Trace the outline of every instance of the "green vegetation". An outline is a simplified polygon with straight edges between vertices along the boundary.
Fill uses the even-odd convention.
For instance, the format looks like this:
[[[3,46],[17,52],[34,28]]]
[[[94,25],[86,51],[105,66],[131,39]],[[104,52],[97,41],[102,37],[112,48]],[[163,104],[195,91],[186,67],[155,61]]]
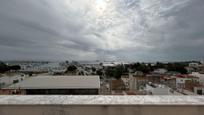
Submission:
[[[123,73],[127,73],[127,68],[126,67],[122,65],[119,65],[115,67],[110,67],[106,68],[105,73],[105,74],[107,77],[112,78],[120,79],[120,78]]]
[[[97,75],[102,76],[103,74],[102,69],[98,70],[96,72]]]
[[[12,70],[16,71],[21,69],[22,68],[18,65],[9,66],[2,62],[0,62],[0,73],[4,73],[8,71]]]
[[[96,70],[96,69],[97,68],[93,67],[91,68],[94,73]]]
[[[166,67],[167,70],[170,71],[175,71],[179,72],[183,74],[186,74],[187,72],[188,71],[184,68],[189,65],[187,64],[189,63],[182,62],[184,63],[181,62],[179,63],[168,63]]]
[[[5,73],[3,72],[9,71],[9,69],[7,65],[2,62],[0,62],[0,73]]]
[[[153,66],[150,65],[152,64],[139,63],[135,63],[130,65],[129,64],[129,68],[135,71],[142,71],[144,73],[149,73],[149,72],[154,70]]]
[[[85,75],[83,71],[81,71],[80,70],[79,75]]]
[[[69,65],[71,66],[68,66],[66,72],[65,73],[71,72],[75,72],[77,69],[77,67],[73,65]]]
[[[138,63],[130,64],[129,67],[130,68],[134,70],[135,71],[142,71],[144,73],[148,73],[156,69],[163,68],[169,71],[174,71],[179,72],[183,74],[186,74],[187,72],[188,71],[184,68],[187,67],[190,62],[177,62],[167,63],[163,63],[157,62],[156,64],[152,66],[150,63]]]

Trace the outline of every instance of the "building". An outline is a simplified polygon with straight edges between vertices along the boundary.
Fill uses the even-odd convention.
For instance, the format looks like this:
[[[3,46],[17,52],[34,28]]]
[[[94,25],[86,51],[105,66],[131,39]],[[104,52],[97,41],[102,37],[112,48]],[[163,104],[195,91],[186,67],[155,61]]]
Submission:
[[[154,70],[154,73],[161,74],[163,74],[167,72],[167,70],[162,68],[161,68]]]
[[[199,82],[196,80],[186,80],[185,83],[185,89],[189,91],[194,92],[194,87],[200,86]]]
[[[161,77],[161,83],[164,84],[169,87],[173,89],[176,89],[176,77],[172,76],[163,76],[165,77]]]
[[[194,93],[198,94],[199,95],[204,95],[204,86],[196,86],[198,87],[194,87]]]
[[[121,74],[121,79],[123,82],[125,86],[125,90],[129,90],[130,86],[130,83],[129,74],[123,74],[122,76]]]
[[[130,83],[130,91],[139,91],[141,88],[143,90],[148,81],[146,76],[145,75],[137,74],[130,74],[130,78],[129,83],[130,81],[129,85]]]
[[[190,74],[197,71],[196,70],[196,69],[192,67],[185,67],[185,69],[186,69],[188,74]]]
[[[190,74],[193,72],[198,72],[200,68],[200,67],[199,63],[189,63],[189,65],[190,66],[186,67],[187,72]]]
[[[139,71],[137,71],[133,73],[125,74],[121,75],[121,79],[123,82],[125,86],[125,90],[127,91],[134,92],[141,90],[143,90],[145,86],[148,81],[146,75],[145,75],[141,72]]]
[[[195,77],[198,77],[199,79],[199,83],[202,85],[204,85],[204,74],[203,74],[196,72],[191,73],[193,74],[189,74]]]
[[[38,76],[36,77],[32,77],[28,78],[23,81],[12,85],[6,88],[4,88],[4,90],[9,89],[12,93],[32,95],[39,95],[56,94],[75,95],[95,95],[99,94],[100,84],[100,80],[99,76]]]
[[[112,80],[110,81],[110,85],[111,91],[120,92],[121,92],[125,89],[125,85],[121,79],[117,80]]]
[[[189,67],[192,67],[197,68],[199,64],[200,63],[195,63],[191,62],[193,63],[189,63]]]
[[[161,78],[165,76],[162,74],[154,73],[153,73],[146,75],[146,76],[149,82],[156,83],[160,83],[161,82]]]
[[[153,95],[170,95],[171,91],[170,93],[170,88],[164,85],[159,84],[155,84],[149,83],[150,84],[146,84],[146,91]]]
[[[202,64],[198,66],[199,68],[199,72],[202,74],[204,74],[204,64]]]
[[[199,83],[199,79],[200,78],[189,75],[184,75],[180,74],[182,75],[177,75],[176,78],[176,86],[179,91],[180,89],[182,93],[183,91],[183,89],[188,89],[186,90],[192,91],[194,86],[198,85]]]
[[[56,62],[22,62],[18,64],[22,67],[21,68],[20,72],[25,73],[46,73],[50,72],[48,73],[64,72],[66,69],[66,67],[62,66],[60,63]]]

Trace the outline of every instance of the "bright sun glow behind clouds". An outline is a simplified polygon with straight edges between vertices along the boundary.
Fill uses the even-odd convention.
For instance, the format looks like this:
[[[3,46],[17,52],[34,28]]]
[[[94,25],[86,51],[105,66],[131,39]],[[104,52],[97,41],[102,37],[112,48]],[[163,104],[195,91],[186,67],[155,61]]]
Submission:
[[[90,0],[90,1],[93,6],[94,10],[95,10],[97,15],[100,16],[104,14],[108,7],[110,0]]]

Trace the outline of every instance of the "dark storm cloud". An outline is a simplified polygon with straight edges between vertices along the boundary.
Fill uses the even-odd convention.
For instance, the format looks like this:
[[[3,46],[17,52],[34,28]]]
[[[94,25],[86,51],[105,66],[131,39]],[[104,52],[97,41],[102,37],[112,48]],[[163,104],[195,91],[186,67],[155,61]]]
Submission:
[[[101,59],[141,61],[156,61],[160,60],[164,61],[179,60],[204,59],[204,55],[203,51],[204,47],[204,17],[203,13],[204,9],[204,0],[184,0],[180,1],[176,0],[111,0],[57,0],[11,0],[1,0],[0,3],[0,59],[40,59],[44,60],[49,59],[60,60],[67,59],[86,60]]]

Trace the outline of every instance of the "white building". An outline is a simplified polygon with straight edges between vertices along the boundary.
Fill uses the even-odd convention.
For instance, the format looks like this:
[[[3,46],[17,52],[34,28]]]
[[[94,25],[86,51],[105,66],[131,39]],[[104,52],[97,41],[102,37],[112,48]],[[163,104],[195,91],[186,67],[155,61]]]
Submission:
[[[144,76],[140,74],[134,73],[136,74],[129,74],[129,81],[130,89],[128,90],[133,91],[143,90],[147,82],[147,78]]]
[[[133,91],[137,91],[144,88],[147,82],[147,79],[144,75],[143,77],[143,73],[139,71],[138,71],[134,73],[124,74],[121,76],[121,80],[122,80],[125,86],[126,90]]]
[[[192,72],[192,74],[189,74],[195,77],[198,77],[199,79],[199,83],[202,85],[204,85],[204,74],[201,74],[197,72]]]
[[[194,68],[198,67],[199,63],[189,63],[189,67],[196,67]]]
[[[154,84],[150,85],[152,84],[146,84],[146,91],[151,93],[153,95],[170,95],[170,88],[164,85],[160,85]]]
[[[168,70],[162,68],[154,70],[154,73],[163,74],[167,72],[167,71]]]
[[[123,74],[121,77],[121,79],[123,82],[125,86],[125,89],[128,90],[130,89],[130,79],[129,74]]]
[[[34,72],[62,72],[66,70],[66,67],[61,66],[58,62],[49,62],[45,63],[41,62],[34,62],[32,63],[24,63],[20,64],[21,68],[21,71],[24,72],[31,72],[29,71]]]
[[[176,77],[176,88],[181,89],[185,89],[185,85],[186,81],[190,81],[199,82],[199,78],[197,77],[192,76],[190,75],[191,76],[187,75],[179,75],[177,76]]]

